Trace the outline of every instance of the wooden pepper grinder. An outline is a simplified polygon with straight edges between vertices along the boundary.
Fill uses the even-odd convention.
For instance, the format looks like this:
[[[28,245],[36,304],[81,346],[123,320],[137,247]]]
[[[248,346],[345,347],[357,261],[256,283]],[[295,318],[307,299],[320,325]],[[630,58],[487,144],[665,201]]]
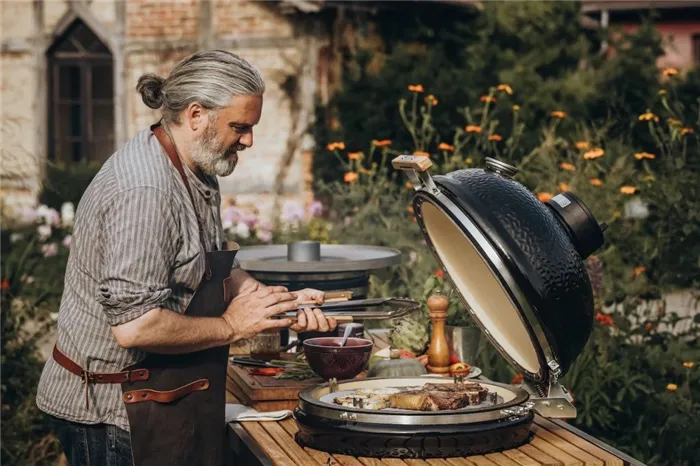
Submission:
[[[427,368],[428,372],[436,374],[445,374],[449,373],[449,349],[446,337],[445,326],[449,304],[449,299],[443,295],[431,295],[427,302],[429,310],[429,316],[431,320],[432,326],[430,345],[428,352],[428,363]]]

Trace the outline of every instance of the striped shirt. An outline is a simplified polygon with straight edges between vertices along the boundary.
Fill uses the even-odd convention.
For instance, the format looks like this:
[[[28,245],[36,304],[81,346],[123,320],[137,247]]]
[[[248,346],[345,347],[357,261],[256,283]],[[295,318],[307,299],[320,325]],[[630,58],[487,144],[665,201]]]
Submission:
[[[195,212],[183,181],[149,128],[140,132],[107,160],[82,197],[76,213],[71,249],[65,276],[64,290],[57,321],[57,343],[59,350],[86,370],[94,372],[118,372],[147,356],[141,350],[120,348],[110,327],[128,322],[155,308],[164,308],[183,313],[203,277],[204,259]],[[89,410],[85,401],[85,390],[82,379],[59,366],[51,357],[43,369],[36,400],[41,410],[56,417],[85,424],[106,423],[128,430],[128,421],[119,384],[89,384]],[[207,250],[221,249],[225,239],[220,216],[221,197],[216,177],[209,177],[203,182],[183,164],[204,229]]]

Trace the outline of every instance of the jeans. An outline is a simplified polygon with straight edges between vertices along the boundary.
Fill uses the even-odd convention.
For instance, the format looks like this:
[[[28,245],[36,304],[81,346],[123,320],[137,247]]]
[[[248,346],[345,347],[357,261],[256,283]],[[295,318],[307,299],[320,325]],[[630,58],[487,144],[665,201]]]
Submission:
[[[133,466],[130,436],[128,432],[113,425],[107,424],[99,424],[93,425],[76,423],[52,417],[54,427],[70,466]]]

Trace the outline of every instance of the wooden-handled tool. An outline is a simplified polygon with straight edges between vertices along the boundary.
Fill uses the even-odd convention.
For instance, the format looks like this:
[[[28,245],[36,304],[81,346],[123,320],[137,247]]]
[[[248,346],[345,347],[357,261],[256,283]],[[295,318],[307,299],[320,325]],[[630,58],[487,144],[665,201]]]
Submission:
[[[428,363],[427,368],[428,372],[436,374],[445,374],[449,372],[449,349],[446,336],[445,326],[449,305],[449,301],[447,297],[443,295],[433,295],[427,300],[427,305],[429,309],[429,316],[431,320],[432,326],[430,345],[428,352]]]
[[[336,316],[338,317],[331,316],[327,316],[328,318],[332,317],[336,320],[337,324],[351,323],[355,320],[353,316]],[[291,316],[289,317],[284,317],[292,321],[292,323],[296,323],[297,321],[297,317],[295,316]]]
[[[324,303],[328,303],[341,302],[349,301],[352,297],[352,291],[338,291],[336,292],[329,292],[325,293]],[[315,304],[311,301],[303,301],[298,303],[301,305],[308,304]]]

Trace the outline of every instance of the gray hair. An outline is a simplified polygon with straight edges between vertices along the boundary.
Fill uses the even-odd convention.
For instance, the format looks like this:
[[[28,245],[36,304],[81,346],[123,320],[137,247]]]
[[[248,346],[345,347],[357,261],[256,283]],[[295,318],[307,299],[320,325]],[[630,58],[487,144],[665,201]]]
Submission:
[[[180,124],[178,114],[193,102],[197,102],[207,110],[215,110],[227,106],[232,96],[262,95],[265,90],[265,85],[259,71],[246,60],[232,53],[221,50],[198,52],[184,59],[174,67],[166,79],[150,73],[141,76],[136,87],[146,105],[154,109],[162,108],[162,113],[165,121]]]

